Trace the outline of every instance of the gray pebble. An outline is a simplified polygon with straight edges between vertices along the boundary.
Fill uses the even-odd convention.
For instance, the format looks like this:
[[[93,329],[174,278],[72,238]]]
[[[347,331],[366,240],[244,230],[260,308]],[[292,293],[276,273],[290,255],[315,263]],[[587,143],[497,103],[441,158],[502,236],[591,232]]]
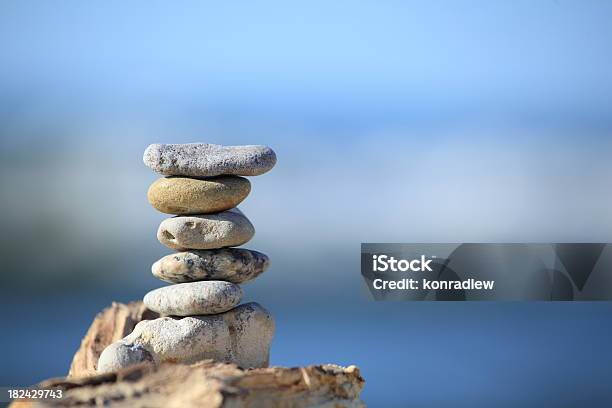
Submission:
[[[229,282],[221,281],[200,281],[167,286],[150,291],[144,297],[143,302],[150,309],[162,315],[181,316],[217,314],[225,312],[233,308],[239,304],[243,294],[242,289],[237,285]]]
[[[104,349],[99,358],[97,368],[98,372],[107,372],[116,371],[124,367],[134,364],[146,362],[154,362],[152,355],[142,346],[135,344],[130,344],[130,345],[120,342],[115,342]]]
[[[158,228],[157,237],[160,242],[170,248],[181,251],[187,249],[213,249],[241,245],[249,241],[255,233],[254,227],[241,211],[236,208],[219,213],[193,216],[180,216],[163,220]]]
[[[231,175],[254,176],[263,174],[273,168],[276,162],[276,156],[273,150],[266,146],[257,145],[227,146],[199,143],[192,143],[188,144],[151,144],[145,151],[143,158],[144,163],[159,174],[168,175],[198,177],[207,177],[221,175]]]
[[[152,266],[152,272],[155,277],[170,283],[180,283],[204,280],[222,280],[234,283],[244,283],[257,277],[269,267],[269,259],[266,255],[259,252],[241,248],[223,248],[210,250],[194,250],[167,255],[156,262]]]

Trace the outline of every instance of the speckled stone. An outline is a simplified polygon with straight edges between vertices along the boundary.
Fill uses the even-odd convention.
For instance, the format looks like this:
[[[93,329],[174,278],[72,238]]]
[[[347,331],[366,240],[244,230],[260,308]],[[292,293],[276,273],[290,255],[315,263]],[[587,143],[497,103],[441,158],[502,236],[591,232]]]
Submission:
[[[267,146],[255,145],[233,146],[224,146],[212,144],[196,143],[189,144],[151,144],[145,151],[143,158],[144,163],[149,167],[160,174],[167,175],[198,177],[207,177],[221,175],[231,175],[254,176],[263,174],[273,168],[276,162],[276,156],[273,150]]]
[[[274,332],[274,321],[268,311],[256,303],[248,303],[239,306],[226,313],[207,316],[193,316],[181,318],[164,317],[152,320],[141,321],[135,327],[132,333],[121,340],[108,346],[102,353],[99,359],[97,368],[98,372],[115,371],[129,365],[152,360],[155,365],[164,362],[191,364],[207,359],[236,364],[244,368],[268,367],[270,346]]]
[[[255,232],[253,225],[238,209],[234,208],[220,213],[194,216],[181,216],[165,219],[158,228],[157,237],[160,242],[170,248],[181,251],[188,249],[211,249],[243,245],[250,240]]]
[[[221,281],[201,281],[178,284],[162,287],[149,292],[144,296],[143,303],[150,309],[162,315],[181,316],[216,314],[226,312],[239,304],[243,294],[242,289],[237,285],[229,282]]]
[[[242,248],[224,248],[209,250],[194,250],[167,255],[156,262],[152,266],[152,272],[155,277],[170,283],[180,283],[204,280],[223,280],[238,284],[249,281],[257,277],[269,267],[269,259],[266,255],[259,252]]]
[[[208,179],[197,179],[181,177],[171,177],[159,179],[152,183],[148,191],[147,197],[152,206],[164,213],[182,215],[214,213],[234,208],[248,196],[251,187],[249,182],[246,178],[235,176],[222,176]]]

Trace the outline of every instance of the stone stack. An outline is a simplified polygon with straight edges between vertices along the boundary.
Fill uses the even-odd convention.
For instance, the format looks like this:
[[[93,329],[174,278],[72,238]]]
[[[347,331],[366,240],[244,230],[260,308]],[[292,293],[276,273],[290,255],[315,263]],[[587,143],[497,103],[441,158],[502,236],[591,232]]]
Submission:
[[[268,312],[257,303],[249,303],[238,306],[244,293],[239,285],[254,279],[267,269],[270,261],[266,255],[252,250],[236,247],[249,241],[254,235],[254,227],[237,206],[248,196],[251,187],[249,180],[243,177],[260,175],[270,170],[276,163],[275,153],[266,146],[223,146],[207,144],[152,144],[145,150],[144,164],[166,177],[157,180],[149,188],[148,199],[155,208],[164,213],[176,215],[161,222],[157,234],[158,241],[178,252],[164,257],[153,264],[152,272],[155,277],[172,284],[147,293],[144,298],[145,305],[163,317],[140,322],[128,336],[108,346],[101,354],[97,368],[99,372],[113,371],[135,363],[146,362],[158,363],[162,362],[193,363],[206,359],[234,363],[244,368],[267,367],[269,358],[269,349],[274,330],[274,321]]]

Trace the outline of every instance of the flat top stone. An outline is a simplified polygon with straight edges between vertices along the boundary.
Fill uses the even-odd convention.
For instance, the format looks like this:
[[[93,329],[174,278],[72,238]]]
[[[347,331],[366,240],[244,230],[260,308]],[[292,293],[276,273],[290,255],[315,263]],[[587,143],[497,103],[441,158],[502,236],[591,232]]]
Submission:
[[[192,143],[188,144],[152,144],[145,150],[143,158],[144,164],[160,174],[167,175],[197,177],[208,177],[222,175],[231,175],[254,176],[263,174],[273,168],[276,163],[276,156],[273,150],[266,146],[259,145],[227,146],[199,143]]]

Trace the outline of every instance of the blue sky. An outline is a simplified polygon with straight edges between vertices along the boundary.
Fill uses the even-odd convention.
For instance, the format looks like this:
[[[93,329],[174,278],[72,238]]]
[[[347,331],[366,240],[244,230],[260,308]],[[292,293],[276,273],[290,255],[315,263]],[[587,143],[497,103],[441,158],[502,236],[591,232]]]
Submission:
[[[5,101],[29,97],[56,107],[106,109],[118,106],[142,109],[180,105],[184,109],[256,112],[263,116],[338,118],[428,121],[462,119],[474,121],[524,120],[535,116],[551,124],[560,121],[609,126],[612,102],[611,3],[602,1],[547,1],[317,2],[242,2],[229,5],[210,2],[108,2],[86,3],[70,1],[47,3],[20,1],[0,4],[0,85]]]

